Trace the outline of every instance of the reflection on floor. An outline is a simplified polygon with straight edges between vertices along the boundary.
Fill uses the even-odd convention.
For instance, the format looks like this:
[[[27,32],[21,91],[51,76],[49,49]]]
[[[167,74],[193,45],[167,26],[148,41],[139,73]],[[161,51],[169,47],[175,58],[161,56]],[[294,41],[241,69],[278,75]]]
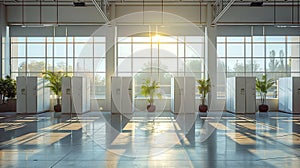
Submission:
[[[266,114],[246,115],[235,115],[228,113],[220,115],[213,115],[221,113],[212,113],[206,116],[202,114],[190,115],[181,115],[175,116],[171,113],[135,113],[131,115],[120,115],[96,112],[92,112],[79,116],[75,115],[71,116],[67,115],[55,119],[51,113],[45,113],[37,115],[11,115],[0,114],[0,167],[104,167],[202,167],[206,168],[223,167],[288,167],[300,168],[300,116],[294,116],[289,114],[270,112]]]

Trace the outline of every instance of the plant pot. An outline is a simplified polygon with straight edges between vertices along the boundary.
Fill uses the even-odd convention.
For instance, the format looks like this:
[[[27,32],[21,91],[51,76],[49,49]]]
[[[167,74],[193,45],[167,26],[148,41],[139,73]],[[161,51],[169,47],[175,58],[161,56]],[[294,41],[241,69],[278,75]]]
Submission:
[[[268,105],[264,104],[260,104],[262,105],[259,105],[259,112],[267,112],[269,108]]]
[[[208,108],[208,106],[206,105],[199,105],[199,112],[207,112]]]
[[[0,102],[0,112],[16,112],[16,99],[8,99],[6,103],[2,104]]]
[[[151,105],[147,105],[147,111],[150,112],[155,112],[156,108],[156,106],[154,105],[149,104]]]
[[[54,106],[54,111],[57,112],[61,112],[61,106],[62,105],[58,104]]]

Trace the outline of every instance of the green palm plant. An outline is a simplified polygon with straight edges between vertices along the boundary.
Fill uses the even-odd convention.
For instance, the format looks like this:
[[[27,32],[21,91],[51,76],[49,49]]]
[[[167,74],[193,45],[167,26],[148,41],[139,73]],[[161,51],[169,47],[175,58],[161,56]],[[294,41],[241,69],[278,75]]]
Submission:
[[[153,105],[154,101],[154,98],[157,97],[160,99],[162,98],[161,94],[159,93],[157,93],[157,89],[160,88],[159,84],[160,83],[155,81],[155,80],[152,81],[148,79],[146,81],[145,79],[141,87],[141,91],[140,93],[147,98],[147,102],[151,105]]]
[[[199,94],[201,94],[201,105],[205,105],[205,102],[207,94],[210,92],[211,86],[210,78],[206,79],[203,79],[197,80],[198,86],[197,86]]]
[[[262,75],[261,80],[257,78],[256,79],[256,90],[260,93],[261,99],[261,103],[264,105],[265,104],[266,96],[268,89],[269,89],[274,85],[275,81],[276,80],[272,79],[267,80],[267,76],[266,75]]]
[[[49,87],[52,92],[56,95],[57,95],[57,105],[61,106],[60,105],[60,98],[62,94],[62,78],[66,76],[64,73],[60,72],[54,72],[48,71],[43,73],[43,77],[44,79],[49,81],[49,84],[45,87]]]

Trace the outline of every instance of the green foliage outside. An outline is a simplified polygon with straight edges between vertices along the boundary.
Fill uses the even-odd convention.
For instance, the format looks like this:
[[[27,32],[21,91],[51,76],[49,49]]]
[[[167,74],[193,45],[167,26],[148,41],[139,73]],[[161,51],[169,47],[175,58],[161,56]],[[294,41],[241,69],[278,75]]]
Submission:
[[[10,76],[6,76],[5,79],[0,78],[0,92],[2,103],[5,103],[5,98],[15,98],[16,94],[16,81],[11,78]]]

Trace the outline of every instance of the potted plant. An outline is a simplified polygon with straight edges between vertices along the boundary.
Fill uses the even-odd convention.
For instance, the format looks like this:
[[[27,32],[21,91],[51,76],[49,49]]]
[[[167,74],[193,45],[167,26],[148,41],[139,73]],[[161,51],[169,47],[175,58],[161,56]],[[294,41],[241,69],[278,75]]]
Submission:
[[[209,107],[205,104],[206,100],[206,97],[209,92],[210,92],[211,86],[210,78],[206,79],[197,80],[198,86],[197,86],[199,93],[201,96],[201,104],[199,106],[199,112],[207,112],[208,108]]]
[[[154,80],[152,81],[148,79],[144,81],[141,87],[141,94],[146,97],[147,101],[150,104],[148,105],[147,106],[147,111],[150,112],[154,112],[156,110],[156,106],[152,103],[154,103],[154,98],[157,97],[160,99],[162,97],[160,93],[157,93],[157,89],[160,88],[159,85],[159,83]]]
[[[256,90],[260,93],[261,99],[260,97],[261,103],[259,106],[259,111],[262,112],[267,112],[269,108],[267,104],[265,104],[266,98],[266,96],[268,89],[272,87],[275,82],[275,81],[276,80],[272,79],[267,80],[267,76],[265,75],[263,75],[261,79],[261,80],[257,78],[256,81]]]
[[[5,79],[0,78],[0,111],[3,112],[15,112],[16,110],[16,98],[15,100],[16,92],[16,81],[9,76],[6,76]]]
[[[11,78],[10,76],[6,76],[5,79],[0,78],[0,92],[2,103],[2,104],[6,103],[6,98],[10,99],[15,98],[16,94],[16,81]]]
[[[60,100],[62,93],[62,77],[66,76],[65,75],[64,73],[60,72],[54,72],[48,71],[43,73],[43,78],[49,81],[49,84],[45,87],[49,87],[52,92],[57,96],[57,103],[58,104],[54,105],[54,111],[57,112],[61,112],[61,107]]]

